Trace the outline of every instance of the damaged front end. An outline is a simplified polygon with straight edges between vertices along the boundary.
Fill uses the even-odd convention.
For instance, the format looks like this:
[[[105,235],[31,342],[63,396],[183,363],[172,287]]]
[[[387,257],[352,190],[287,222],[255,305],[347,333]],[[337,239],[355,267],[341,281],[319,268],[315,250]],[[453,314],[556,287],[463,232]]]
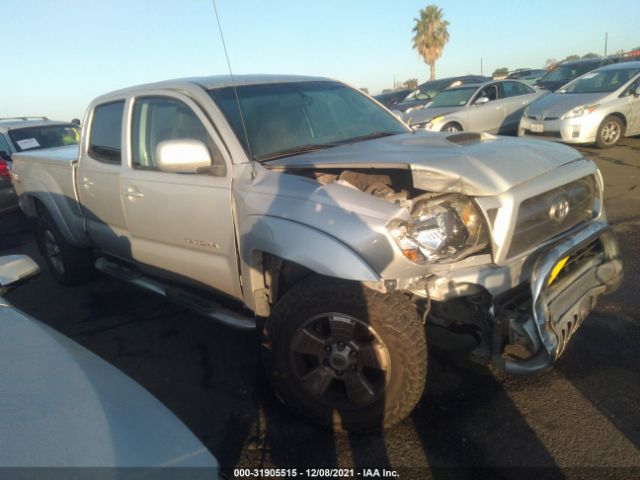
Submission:
[[[325,186],[336,184],[368,194],[394,204],[402,210],[386,226],[387,234],[402,255],[378,269],[380,282],[364,282],[367,286],[383,292],[401,291],[411,295],[425,321],[463,333],[472,333],[479,344],[471,354],[472,360],[484,364],[490,363],[513,374],[531,374],[545,369],[561,356],[570,338],[594,307],[599,296],[614,290],[622,281],[623,269],[617,240],[607,223],[602,203],[603,181],[593,163],[584,160],[556,169],[553,173],[537,177],[535,182],[523,182],[494,195],[476,196],[467,192],[468,186],[461,178],[441,176],[427,170],[378,165],[374,168],[326,166],[287,168],[286,173],[308,177]],[[375,267],[376,257],[363,249],[360,254]],[[568,209],[560,220],[554,216],[559,204]]]
[[[501,337],[500,350],[492,352],[492,362],[513,374],[526,374],[538,372],[553,363],[564,351],[567,343],[586,317],[594,308],[599,297],[616,289],[622,281],[623,270],[618,243],[610,227],[605,222],[594,222],[572,236],[567,237],[539,256],[534,265],[530,281],[515,289],[508,290],[494,300],[495,335]],[[517,351],[517,347],[524,347],[525,354]]]

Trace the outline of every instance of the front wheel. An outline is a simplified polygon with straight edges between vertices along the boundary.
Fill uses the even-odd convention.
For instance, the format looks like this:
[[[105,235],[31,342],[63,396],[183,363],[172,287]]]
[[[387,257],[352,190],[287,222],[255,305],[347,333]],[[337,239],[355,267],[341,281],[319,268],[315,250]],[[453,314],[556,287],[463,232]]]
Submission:
[[[450,133],[454,133],[463,131],[462,127],[458,124],[454,122],[450,122],[443,126],[442,130],[441,131]]]
[[[427,364],[427,351],[425,330],[413,304],[402,293],[382,294],[356,283],[312,276],[294,287],[276,304],[263,332],[262,346],[264,366],[281,400],[288,406],[303,417],[337,430],[360,431],[374,431],[394,425],[409,415],[421,397],[425,384]]]
[[[599,148],[609,148],[615,146],[624,133],[624,126],[621,120],[615,116],[608,116],[603,120],[598,129],[596,140],[596,146]]]

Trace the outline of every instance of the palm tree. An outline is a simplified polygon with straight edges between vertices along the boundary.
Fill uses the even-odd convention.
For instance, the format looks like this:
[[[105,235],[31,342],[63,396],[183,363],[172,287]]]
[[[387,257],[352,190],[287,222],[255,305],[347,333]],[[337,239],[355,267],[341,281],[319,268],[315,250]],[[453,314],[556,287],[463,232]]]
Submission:
[[[414,32],[413,41],[413,48],[417,50],[426,63],[430,66],[430,79],[435,80],[435,63],[440,57],[445,44],[449,41],[449,35],[447,29],[449,22],[443,19],[443,10],[435,5],[430,5],[419,11],[419,18],[414,19],[415,25],[412,31]]]

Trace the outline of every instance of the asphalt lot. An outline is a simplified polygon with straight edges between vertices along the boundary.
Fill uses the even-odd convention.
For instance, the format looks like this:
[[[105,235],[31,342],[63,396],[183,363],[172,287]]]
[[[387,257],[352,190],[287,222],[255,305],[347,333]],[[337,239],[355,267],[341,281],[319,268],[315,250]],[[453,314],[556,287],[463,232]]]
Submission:
[[[166,301],[103,276],[82,287],[66,288],[57,284],[45,268],[39,276],[7,297],[13,304],[89,348],[143,385],[189,426],[229,472],[234,467],[385,467],[397,469],[403,478],[443,478],[512,477],[549,478],[594,477],[640,478],[640,240],[640,137],[635,137],[610,150],[581,149],[599,164],[605,177],[608,213],[621,242],[626,269],[623,287],[603,300],[576,335],[556,367],[534,377],[513,377],[468,363],[465,341],[452,342],[442,331],[433,332],[430,341],[431,354],[426,394],[412,416],[396,427],[381,434],[362,436],[328,433],[291,416],[274,397],[262,374],[255,335],[231,331]],[[0,218],[0,254],[26,253],[45,266],[36,250],[30,226],[20,213]],[[439,346],[443,337],[448,348]]]

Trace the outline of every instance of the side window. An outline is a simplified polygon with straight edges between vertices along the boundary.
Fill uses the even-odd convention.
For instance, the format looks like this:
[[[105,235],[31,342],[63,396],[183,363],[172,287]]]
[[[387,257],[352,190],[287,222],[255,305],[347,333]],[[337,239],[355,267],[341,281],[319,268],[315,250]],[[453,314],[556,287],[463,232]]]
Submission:
[[[4,152],[8,155],[11,155],[12,151],[6,139],[3,134],[0,133],[0,152]]]
[[[497,99],[498,98],[497,91],[497,87],[494,85],[490,85],[488,86],[483,88],[479,93],[476,98],[476,100],[481,97],[486,97],[490,100],[488,101],[493,101]]]
[[[89,154],[97,160],[109,163],[121,163],[121,134],[124,104],[124,100],[96,106],[94,110],[90,133],[89,144]]]
[[[639,86],[640,88],[640,77],[638,77],[630,84],[620,96],[622,97],[632,95]]]
[[[139,97],[135,103],[133,117],[132,147],[133,159],[133,168],[157,170],[156,149],[159,143],[166,140],[187,139],[194,139],[203,142],[208,148],[211,155],[213,164],[223,165],[224,161],[218,149],[204,126],[194,112],[181,101],[167,97]]]
[[[505,98],[534,93],[535,91],[531,88],[527,86],[520,83],[514,82],[502,82],[502,90]]]

